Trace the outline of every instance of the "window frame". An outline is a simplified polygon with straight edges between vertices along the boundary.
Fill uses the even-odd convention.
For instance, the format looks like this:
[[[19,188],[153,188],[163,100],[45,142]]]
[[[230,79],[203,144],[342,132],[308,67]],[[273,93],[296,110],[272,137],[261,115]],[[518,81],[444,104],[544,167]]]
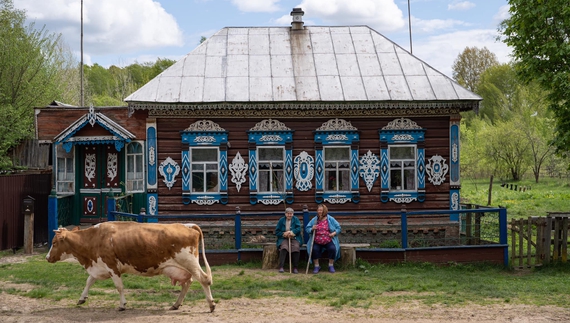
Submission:
[[[386,126],[379,130],[381,158],[380,164],[381,194],[380,198],[383,203],[391,201],[397,203],[410,203],[414,201],[425,202],[425,130],[415,122],[407,118],[402,117],[389,122]],[[415,189],[391,189],[391,166],[390,149],[397,147],[415,147]]]
[[[250,203],[253,205],[260,203],[267,205],[277,205],[281,203],[291,204],[294,202],[293,189],[293,158],[292,153],[293,131],[277,120],[269,119],[265,119],[258,123],[248,131],[249,155],[249,169],[248,167],[249,179]],[[260,191],[259,178],[259,153],[258,148],[262,147],[267,148],[273,148],[280,147],[284,149],[283,161],[284,183],[284,192],[268,192]]]
[[[324,123],[315,132],[314,138],[315,144],[315,177],[316,181],[315,186],[315,201],[319,204],[325,202],[333,204],[343,204],[349,202],[357,203],[360,201],[359,182],[359,158],[358,154],[359,146],[359,134],[357,129],[347,120],[335,118],[337,119],[331,119]],[[338,148],[341,147],[349,147],[350,171],[350,184],[348,189],[340,191],[325,190],[325,176],[326,172],[325,167],[325,148]]]
[[[200,120],[192,124],[185,130],[181,131],[182,143],[188,145],[188,149],[182,150],[182,197],[184,205],[193,203],[206,206],[216,203],[228,204],[228,160],[227,156],[228,142],[228,132],[216,123],[210,120]],[[192,192],[192,159],[191,150],[199,147],[208,148],[215,148],[218,152],[218,190],[215,192]]]
[[[141,193],[145,192],[146,177],[145,162],[145,147],[144,142],[140,141],[132,141],[127,144],[125,151],[125,193]],[[135,156],[135,162],[134,164],[136,169],[136,157],[141,157],[141,171],[142,177],[137,179],[129,180],[128,176],[129,174],[129,156]],[[139,153],[135,153],[133,154],[129,153],[129,146],[136,144],[140,145],[141,149]],[[133,182],[136,181],[140,181],[140,189],[133,190],[129,190],[129,182]]]
[[[75,194],[75,179],[76,175],[75,154],[75,147],[73,146],[69,147],[71,148],[69,152],[67,150],[62,144],[56,144],[56,158],[55,172],[56,190],[57,194],[62,195],[71,195]],[[59,176],[59,162],[60,158],[64,158],[66,168],[64,172],[65,174],[65,179],[60,181]],[[70,185],[71,190],[64,191],[60,190],[60,184]],[[70,163],[72,167],[71,178],[72,179],[68,179],[69,176],[67,171],[67,167]],[[64,157],[60,157],[60,154],[64,154],[69,156]]]

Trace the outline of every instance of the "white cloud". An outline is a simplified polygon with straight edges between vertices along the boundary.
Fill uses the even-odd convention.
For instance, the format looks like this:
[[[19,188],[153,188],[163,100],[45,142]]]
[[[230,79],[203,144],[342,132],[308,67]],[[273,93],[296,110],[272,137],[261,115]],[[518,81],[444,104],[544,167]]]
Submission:
[[[499,8],[499,12],[493,17],[493,20],[499,23],[506,19],[510,18],[510,11],[509,13],[510,6],[508,5],[504,5]]]
[[[301,4],[296,7],[301,7],[305,13],[305,17],[313,17],[321,19],[328,23],[336,25],[367,25],[381,32],[397,30],[405,26],[405,22],[402,12],[394,2],[394,0],[353,0],[349,1],[343,0],[303,0]]]
[[[457,26],[465,26],[468,24],[463,21],[448,19],[444,20],[440,19],[424,20],[417,18],[413,17],[412,28],[412,32],[417,32],[430,33],[435,31],[449,29],[453,28]]]
[[[465,1],[457,2],[459,1],[454,1],[454,2],[448,5],[448,10],[468,10],[476,6],[475,4],[469,1]]]
[[[281,0],[231,0],[232,4],[234,4],[240,11],[245,12],[274,12],[280,10],[279,6],[276,4]]]
[[[481,48],[486,47],[497,56],[500,63],[509,63],[511,51],[504,43],[496,41],[497,31],[493,29],[481,29],[477,30],[460,31],[429,37],[413,44],[413,54],[436,69],[450,77],[452,74],[452,65],[456,58],[467,47],[476,47]]]
[[[183,46],[182,32],[173,16],[165,11],[159,3],[151,0],[84,0],[84,51],[93,55],[120,53],[124,54],[132,51],[169,46]],[[54,0],[48,1],[26,0],[14,0],[15,7],[25,9],[28,19],[36,22],[36,26],[40,27],[49,23],[51,32],[61,33],[67,35],[65,41],[71,45],[80,43],[81,12],[79,0]]]

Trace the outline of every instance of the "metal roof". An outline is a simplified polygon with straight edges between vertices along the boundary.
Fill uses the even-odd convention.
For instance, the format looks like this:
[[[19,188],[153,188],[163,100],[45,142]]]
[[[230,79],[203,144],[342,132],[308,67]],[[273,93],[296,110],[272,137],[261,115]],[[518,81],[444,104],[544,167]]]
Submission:
[[[366,26],[322,27],[305,26],[303,30],[293,30],[289,27],[230,27],[220,30],[183,58],[125,99],[130,104],[145,108],[145,103],[162,104],[189,104],[233,102],[255,103],[260,102],[372,102],[453,101],[472,102],[475,108],[482,98],[466,89],[374,30]]]

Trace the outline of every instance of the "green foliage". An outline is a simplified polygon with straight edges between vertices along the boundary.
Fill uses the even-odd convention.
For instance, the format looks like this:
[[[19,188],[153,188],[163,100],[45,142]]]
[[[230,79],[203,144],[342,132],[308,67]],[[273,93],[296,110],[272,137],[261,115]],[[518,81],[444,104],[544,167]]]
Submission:
[[[570,72],[568,68],[570,60],[570,43],[568,39],[570,32],[570,9],[567,0],[532,1],[520,0],[509,0],[510,10],[509,8],[510,17],[501,23],[499,30],[502,34],[502,40],[512,49],[518,75],[527,83],[535,81],[547,92],[551,110],[553,111],[556,122],[556,135],[554,143],[561,154],[569,154],[570,140],[570,102],[567,97],[570,92]]]
[[[453,79],[463,86],[472,91],[476,92],[481,74],[490,67],[495,66],[499,64],[498,60],[495,54],[490,51],[485,47],[481,49],[476,47],[466,47],[462,53],[458,55],[457,59],[454,62],[452,68],[452,73]]]

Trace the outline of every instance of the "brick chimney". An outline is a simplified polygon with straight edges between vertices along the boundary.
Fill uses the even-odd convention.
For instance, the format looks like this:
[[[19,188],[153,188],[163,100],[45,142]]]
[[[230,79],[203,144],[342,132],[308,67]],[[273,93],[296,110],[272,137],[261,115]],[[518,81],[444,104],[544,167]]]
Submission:
[[[304,29],[303,25],[304,25],[302,18],[304,14],[304,13],[301,8],[293,8],[292,12],[289,14],[292,16],[292,20],[291,24],[292,26],[292,30],[300,30]]]

